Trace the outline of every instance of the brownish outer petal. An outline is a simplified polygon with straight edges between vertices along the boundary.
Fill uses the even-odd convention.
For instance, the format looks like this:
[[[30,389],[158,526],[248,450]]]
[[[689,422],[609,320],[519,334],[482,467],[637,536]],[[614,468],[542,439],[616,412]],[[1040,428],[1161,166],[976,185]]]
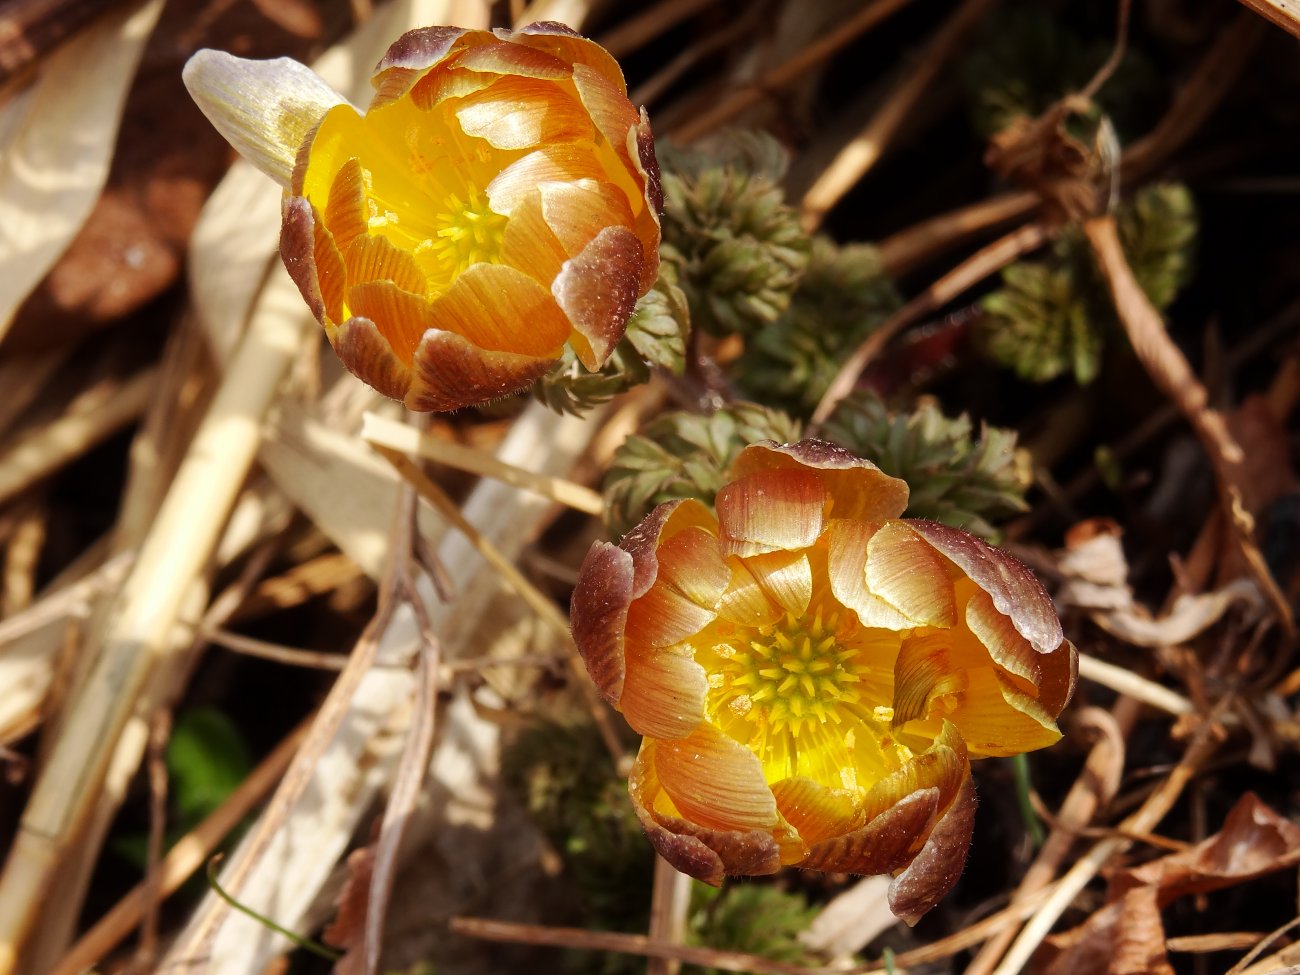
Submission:
[[[1000,667],[1033,685],[1035,700],[1053,721],[1068,702],[1077,679],[1077,653],[1070,642],[1064,640],[1052,653],[1038,654],[1029,642],[1015,628],[1009,617],[997,611],[988,592],[974,595],[968,602],[965,611],[967,625],[989,652],[991,657]]]
[[[444,26],[432,26],[408,31],[393,42],[374,69],[370,83],[377,90],[370,105],[372,109],[396,100],[402,96],[432,67],[445,59],[454,50],[472,42],[485,43],[493,40],[489,32]]]
[[[304,198],[291,195],[285,199],[282,209],[282,223],[279,246],[282,260],[290,277],[294,281],[307,304],[318,321],[325,323],[325,310],[315,258],[315,222],[312,205]]]
[[[1034,574],[1018,560],[963,531],[932,521],[917,519],[908,523],[990,596],[996,609],[1010,618],[1016,630],[1041,654],[1051,653],[1061,646],[1064,636],[1060,622],[1052,602]]]
[[[914,924],[943,898],[961,876],[973,832],[976,804],[974,785],[968,775],[954,800],[935,826],[922,849],[907,868],[892,881],[888,893],[891,911],[910,925]]]
[[[624,634],[628,609],[633,597],[633,558],[624,550],[607,542],[598,541],[591,547],[583,561],[572,597],[570,615],[573,637],[591,678],[608,702],[617,708],[621,696],[625,677]]]
[[[540,21],[528,25],[516,32],[497,31],[497,37],[547,52],[569,64],[583,64],[596,70],[621,92],[626,93],[626,86],[622,71],[616,59],[598,44],[582,36],[564,24],[551,21]]]
[[[624,535],[618,546],[631,555],[634,565],[633,600],[647,593],[658,577],[658,561],[656,553],[665,529],[671,521],[684,527],[691,525],[716,530],[716,523],[708,509],[701,503],[693,499],[683,499],[664,503],[657,506],[639,523]]]
[[[436,329],[427,329],[415,351],[412,365],[413,381],[404,399],[407,408],[419,412],[448,411],[492,401],[520,391],[544,374],[555,364],[555,359],[481,349],[460,335]]]
[[[357,377],[383,395],[398,400],[405,400],[412,383],[411,371],[394,353],[388,342],[370,319],[354,316],[335,328],[326,329],[330,342],[343,365]]]
[[[594,372],[602,366],[622,337],[638,297],[643,259],[640,241],[625,227],[606,227],[578,255],[566,262],[551,286],[551,292],[583,341],[573,343],[574,350],[585,367]]]
[[[640,120],[634,135],[637,151],[634,157],[639,165],[646,189],[646,199],[652,213],[657,216],[663,213],[664,203],[661,174],[656,155],[653,134],[646,109],[642,108],[640,112]]]
[[[920,849],[939,809],[939,789],[926,788],[907,795],[859,829],[816,844],[799,866],[820,871],[873,875],[893,872],[906,865]]]
[[[765,470],[812,470],[819,473],[832,503],[827,517],[833,519],[851,519],[880,522],[898,518],[907,506],[908,488],[904,481],[887,475],[870,462],[855,456],[837,445],[811,438],[792,444],[780,445],[773,442],[762,442],[745,447],[736,458],[730,472],[732,479]]]
[[[681,818],[652,811],[656,798],[662,789],[654,769],[655,741],[645,740],[629,777],[629,792],[635,812],[650,841],[660,855],[679,871],[713,886],[720,886],[725,876],[755,876],[776,873],[781,865],[779,846],[771,833],[762,830],[736,831],[707,829]]]

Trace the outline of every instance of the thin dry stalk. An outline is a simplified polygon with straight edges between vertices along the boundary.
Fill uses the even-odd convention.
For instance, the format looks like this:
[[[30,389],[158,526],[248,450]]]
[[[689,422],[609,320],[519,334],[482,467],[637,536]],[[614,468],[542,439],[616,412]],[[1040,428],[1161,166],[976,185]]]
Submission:
[[[304,722],[283,740],[218,807],[192,831],[176,842],[159,865],[158,880],[160,895],[165,898],[174,892],[205,863],[223,840],[267,794],[283,774],[309,727],[309,722]],[[134,888],[72,946],[47,975],[79,975],[95,965],[139,924],[150,901],[148,885],[144,881]]]
[[[375,447],[419,457],[477,475],[487,477],[530,491],[585,514],[599,516],[603,510],[603,500],[600,494],[584,486],[562,478],[539,474],[504,462],[490,454],[432,436],[428,433],[372,413],[366,413],[363,418],[361,437]]]
[[[299,605],[313,598],[335,590],[364,576],[364,572],[346,555],[339,553],[328,553],[293,567],[281,575],[261,580],[229,618],[233,621],[243,621]]]
[[[1053,888],[1050,895],[1025,926],[993,975],[1018,975],[1063,913],[1082,890],[1113,857],[1128,849],[1133,841],[1121,835],[1100,841],[1078,860]],[[1179,762],[1137,810],[1123,821],[1119,828],[1126,833],[1151,833],[1173,806],[1184,789],[1218,746],[1214,730],[1215,723],[1231,702],[1233,695],[1229,695],[1218,703],[1214,712],[1204,721]]]
[[[111,381],[84,394],[72,403],[64,415],[18,439],[0,458],[0,503],[6,500],[79,457],[89,449],[140,417],[156,392],[158,378],[157,369],[146,369],[123,384]],[[88,409],[78,403],[87,397],[94,397],[96,408]]]
[[[1242,484],[1244,455],[1220,413],[1209,406],[1208,394],[1177,345],[1171,340],[1161,317],[1137,282],[1124,254],[1114,217],[1106,215],[1085,221],[1084,230],[1131,345],[1155,385],[1177,405],[1195,431],[1209,457],[1217,481],[1223,514],[1252,577],[1288,634],[1296,632],[1290,604],[1278,588],[1254,538],[1254,520],[1244,507]]]
[[[237,653],[290,666],[333,671],[340,671],[345,668],[348,658],[342,654],[301,649],[254,638],[217,627],[201,630],[201,636],[213,644]]]
[[[919,62],[887,97],[860,133],[841,150],[806,192],[800,205],[802,226],[810,234],[818,228],[827,214],[849,190],[853,188],[881,157],[887,146],[950,59],[960,50],[967,35],[997,0],[965,0],[935,33],[920,57]]]
[[[695,65],[729,46],[740,37],[749,33],[760,19],[767,14],[762,4],[754,4],[745,14],[709,36],[686,47],[653,75],[629,93],[629,99],[636,105],[652,104],[678,79]]]
[[[836,29],[806,47],[796,55],[764,74],[761,79],[724,97],[711,109],[701,113],[689,122],[678,127],[671,133],[675,140],[684,143],[691,142],[725,125],[747,109],[760,102],[774,91],[783,88],[823,61],[829,58],[877,24],[908,4],[912,0],[876,0],[854,16],[845,21]]]
[[[1157,709],[1178,717],[1194,713],[1198,710],[1192,701],[1172,690],[1143,677],[1126,668],[1106,662],[1086,654],[1079,653],[1079,676],[1118,692]]]
[[[651,40],[708,7],[714,0],[660,0],[662,1],[628,19],[598,38],[599,43],[618,59],[635,51]]]
[[[651,941],[659,943],[679,944],[684,942],[690,899],[691,881],[688,876],[679,872],[660,856],[656,854],[648,934]],[[677,975],[680,970],[680,960],[665,958],[651,958],[647,966],[647,975]]]
[[[102,651],[68,711],[68,720],[33,791],[0,881],[0,974],[12,972],[52,878],[54,866],[75,838],[97,800],[110,757],[143,688],[169,651],[169,641],[187,591],[211,555],[259,445],[261,422],[297,349],[304,316],[297,289],[283,272],[263,298],[230,370],[195,437],[106,624]]]
[[[959,246],[999,226],[1022,220],[1033,212],[1039,201],[1035,194],[1026,191],[998,195],[915,224],[880,241],[878,247],[881,259],[887,271],[894,277],[904,275],[945,250]]]
[[[1095,733],[1097,740],[1085,761],[1083,769],[1062,804],[1051,832],[1013,894],[1011,904],[1016,904],[1050,884],[1081,830],[1089,824],[1098,810],[1106,805],[1119,788],[1125,759],[1125,739],[1113,715],[1098,708],[1089,707],[1079,713],[1080,724]],[[1008,924],[986,942],[965,971],[963,975],[989,975],[1014,938],[1018,928],[1013,924]]]
[[[1249,9],[1300,39],[1300,13],[1291,0],[1239,0]]]
[[[375,856],[365,919],[362,956],[366,975],[378,975],[383,942],[384,922],[396,877],[402,839],[407,825],[414,811],[428,770],[433,749],[439,679],[439,645],[422,598],[406,574],[401,585],[407,601],[414,612],[423,642],[417,660],[413,717],[395,773],[379,837],[375,845]],[[414,533],[414,508],[409,513]],[[407,573],[411,567],[408,562],[400,571]]]
[[[35,401],[46,385],[47,381],[58,371],[72,351],[71,344],[62,344],[55,349],[36,355],[21,357],[10,355],[4,361],[0,361],[0,388],[6,392],[0,402],[0,435],[6,433],[13,422]]]
[[[154,967],[157,955],[159,913],[163,896],[161,881],[161,869],[167,814],[168,778],[166,763],[166,751],[172,729],[171,712],[162,709],[153,719],[150,729],[147,762],[148,781],[150,794],[150,821],[147,848],[145,878],[143,882],[145,905],[138,946],[131,963],[132,969],[137,972],[148,972]]]
[[[588,677],[574,645],[567,618],[546,595],[540,592],[497,547],[467,520],[452,500],[415,464],[405,455],[384,447],[374,447],[420,495],[446,518],[541,619],[548,624],[569,650],[569,660],[579,688],[617,769],[622,773],[627,764],[625,752],[611,721],[608,710]]]
[[[37,502],[21,514],[8,540],[4,558],[3,575],[0,579],[0,617],[7,618],[30,607],[35,593],[37,571],[47,532],[48,511],[43,503]]]
[[[892,315],[864,341],[844,363],[828,387],[812,416],[811,424],[814,428],[825,422],[842,399],[851,393],[861,374],[892,339],[910,325],[952,301],[971,287],[1048,240],[1049,232],[1045,226],[1036,223],[1023,226],[978,251],[935,282]]]

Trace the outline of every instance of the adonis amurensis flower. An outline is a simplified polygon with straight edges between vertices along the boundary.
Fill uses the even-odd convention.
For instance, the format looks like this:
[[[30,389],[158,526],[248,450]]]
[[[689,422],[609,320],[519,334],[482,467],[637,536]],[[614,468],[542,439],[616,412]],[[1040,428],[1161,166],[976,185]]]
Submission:
[[[371,386],[417,410],[450,410],[519,391],[545,373],[569,346],[586,369],[599,369],[619,342],[636,302],[656,282],[662,197],[649,122],[628,100],[620,67],[604,49],[557,23],[536,23],[514,33],[437,27],[409,31],[392,45],[372,75],[375,96],[362,114],[307,68],[286,59],[256,63],[213,51],[199,51],[187,66],[184,80],[202,109],[238,150],[287,189],[281,240],[282,260],[347,368]]]
[[[616,545],[598,541],[584,561],[572,603],[573,634],[595,684],[644,739],[629,782],[634,807],[655,848],[679,870],[716,885],[724,875],[770,874],[784,865],[855,874],[891,873],[890,904],[896,914],[913,922],[941,899],[960,874],[971,835],[975,803],[969,759],[1014,754],[1052,744],[1061,736],[1055,724],[1077,680],[1077,658],[1042,587],[1021,563],[967,533],[935,522],[898,519],[907,502],[907,485],[832,444],[806,439],[794,445],[754,444],[739,453],[712,510],[694,499],[661,504]]]

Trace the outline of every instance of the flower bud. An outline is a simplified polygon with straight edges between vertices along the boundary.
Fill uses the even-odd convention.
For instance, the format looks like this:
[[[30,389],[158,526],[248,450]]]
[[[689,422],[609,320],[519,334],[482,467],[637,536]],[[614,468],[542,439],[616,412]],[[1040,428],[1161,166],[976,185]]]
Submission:
[[[631,106],[619,66],[605,50],[558,24],[538,23],[513,33],[438,27],[409,31],[392,45],[371,78],[376,92],[366,113],[359,112],[303,67],[287,61],[251,62],[210,51],[199,52],[186,68],[185,81],[202,109],[237,149],[287,188],[280,246],[284,263],[348,370],[413,410],[448,410],[496,399],[524,388],[556,364],[567,344],[586,369],[598,370],[619,343],[635,303],[657,280],[661,195],[649,120]]]

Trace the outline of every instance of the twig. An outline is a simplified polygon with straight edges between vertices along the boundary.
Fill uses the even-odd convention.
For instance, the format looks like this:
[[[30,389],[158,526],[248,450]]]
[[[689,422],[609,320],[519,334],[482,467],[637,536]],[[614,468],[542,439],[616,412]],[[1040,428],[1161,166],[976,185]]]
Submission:
[[[1179,349],[1170,338],[1160,316],[1136,280],[1124,254],[1114,217],[1108,214],[1085,221],[1084,230],[1131,345],[1156,386],[1177,405],[1195,431],[1209,457],[1218,486],[1223,513],[1249,571],[1288,634],[1295,634],[1295,625],[1289,603],[1279,589],[1255,541],[1253,517],[1244,509],[1241,480],[1244,455],[1220,413],[1208,406],[1208,394]]]
[[[469,522],[454,503],[422,470],[403,454],[377,444],[375,448],[422,497],[451,522],[502,578],[559,637],[570,651],[570,663],[580,689],[616,767],[622,772],[626,763],[625,752],[610,719],[608,710],[589,679],[578,656],[566,618],[548,597],[539,591],[498,548]]]
[[[679,872],[660,856],[656,855],[653,882],[650,918],[648,933],[651,941],[658,943],[680,943],[684,941],[690,899],[691,881],[688,876]],[[651,958],[647,967],[647,975],[677,975],[680,969],[680,963],[677,959]]]
[[[35,430],[13,443],[0,458],[0,502],[7,500],[33,483],[53,473],[117,431],[136,420],[150,403],[158,382],[157,369],[142,370],[125,383],[108,382],[74,401],[63,416]],[[97,406],[90,410],[78,404],[87,396],[93,396]]]
[[[1240,0],[1246,7],[1297,37],[1300,38],[1300,14],[1291,0]]]
[[[966,36],[996,0],[964,0],[961,6],[944,21],[922,53],[917,66],[910,71],[904,81],[893,90],[873,115],[864,129],[841,150],[805,193],[800,208],[803,227],[809,234],[818,228],[826,215],[881,157],[889,140],[893,137],[946,64],[959,48]]]
[[[603,510],[603,500],[600,494],[586,487],[561,478],[535,473],[504,462],[489,454],[434,437],[413,427],[368,412],[363,418],[361,437],[373,446],[419,457],[525,489],[586,514],[599,516]]]
[[[851,393],[860,375],[893,338],[911,324],[947,304],[972,286],[1043,243],[1050,237],[1045,226],[1033,222],[1021,227],[978,251],[938,280],[892,315],[864,341],[844,363],[828,387],[812,416],[811,424],[814,428],[825,422],[841,400]]]
[[[145,905],[138,946],[131,964],[132,971],[143,973],[151,971],[156,961],[159,912],[163,895],[161,880],[161,869],[167,814],[168,778],[166,763],[166,752],[172,729],[171,712],[162,709],[151,722],[147,759],[147,765],[150,796],[150,823],[148,839],[145,878],[143,882]]]
[[[709,6],[714,0],[663,0],[653,6],[627,19],[598,38],[599,43],[618,59],[640,48],[644,44]]]
[[[756,83],[737,90],[714,106],[672,132],[673,139],[683,143],[689,143],[722,127],[747,109],[761,101],[773,91],[782,88],[856,39],[878,23],[908,4],[912,0],[875,0],[836,29],[806,47],[794,56],[766,73]]]

